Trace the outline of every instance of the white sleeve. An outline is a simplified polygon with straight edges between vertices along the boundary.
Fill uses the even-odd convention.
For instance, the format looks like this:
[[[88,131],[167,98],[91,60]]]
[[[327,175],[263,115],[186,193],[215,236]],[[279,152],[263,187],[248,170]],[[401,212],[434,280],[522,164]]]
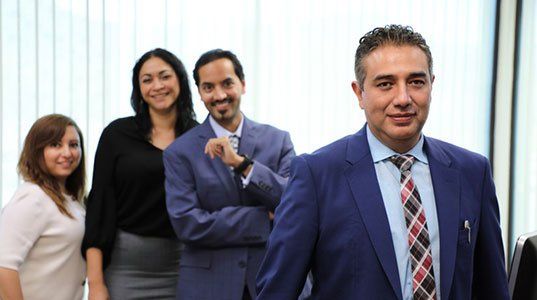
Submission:
[[[250,182],[254,168],[255,168],[255,164],[256,163],[252,164],[252,168],[251,169],[247,176],[245,177],[241,175],[242,187],[245,188]]]
[[[18,271],[30,250],[46,228],[47,218],[47,209],[45,201],[53,201],[37,187],[24,184],[15,194],[9,203],[5,206],[0,215],[0,267],[16,270]]]

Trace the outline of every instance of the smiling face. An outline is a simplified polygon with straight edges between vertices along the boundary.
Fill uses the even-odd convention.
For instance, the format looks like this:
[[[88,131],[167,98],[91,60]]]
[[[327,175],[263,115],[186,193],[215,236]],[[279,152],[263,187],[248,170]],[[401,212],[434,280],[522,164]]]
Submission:
[[[425,53],[416,46],[408,46],[384,45],[368,54],[362,61],[366,75],[362,88],[355,80],[352,85],[354,91],[358,98],[360,107],[364,109],[369,128],[376,137],[384,144],[393,150],[402,153],[411,149],[419,140],[422,129],[427,119],[431,100],[432,83],[435,79],[429,72],[429,67]]]
[[[199,70],[199,90],[200,96],[211,116],[223,127],[232,132],[235,131],[240,123],[242,116],[240,112],[240,105],[241,97],[245,92],[245,83],[239,79],[235,72],[232,62],[226,58],[221,58],[202,66]]]
[[[167,113],[175,111],[175,107],[180,91],[178,79],[172,67],[159,57],[152,57],[144,63],[140,70],[139,77],[140,91],[143,99],[148,105],[150,113]]]
[[[43,151],[44,160],[46,168],[49,174],[56,178],[61,185],[64,186],[66,180],[80,164],[82,151],[80,145],[80,138],[78,133],[73,126],[67,126],[64,135],[60,141],[56,141],[45,147]]]

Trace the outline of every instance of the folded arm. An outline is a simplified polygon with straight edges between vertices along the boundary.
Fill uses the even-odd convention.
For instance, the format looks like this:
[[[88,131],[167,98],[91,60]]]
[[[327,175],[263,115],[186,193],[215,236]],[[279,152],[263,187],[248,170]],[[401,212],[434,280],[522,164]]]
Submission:
[[[184,159],[169,151],[165,151],[164,155],[166,197],[167,207],[172,225],[179,239],[186,243],[198,246],[215,247],[243,246],[264,244],[270,232],[270,223],[268,211],[264,206],[225,206],[217,210],[208,210],[202,204],[196,192],[196,186],[192,166]],[[211,202],[227,203],[231,202],[224,195],[217,195],[223,199],[211,199]]]
[[[279,158],[276,171],[273,170],[259,162],[254,160],[254,166],[249,183],[246,187],[246,189],[255,199],[261,203],[271,211],[274,211],[279,204],[283,193],[287,186],[291,161],[295,156],[294,148],[288,133],[286,131],[279,154]]]

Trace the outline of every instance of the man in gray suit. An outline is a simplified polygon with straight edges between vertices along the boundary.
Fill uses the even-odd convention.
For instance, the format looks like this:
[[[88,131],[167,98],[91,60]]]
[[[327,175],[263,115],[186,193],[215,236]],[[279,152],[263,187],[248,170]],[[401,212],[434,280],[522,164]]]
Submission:
[[[202,124],[179,137],[164,151],[164,160],[166,180],[166,202],[171,221],[178,238],[186,245],[181,258],[177,294],[176,299],[252,299],[256,297],[255,277],[265,252],[265,245],[271,229],[272,212],[279,203],[281,195],[287,183],[290,161],[296,155],[288,133],[271,126],[257,123],[246,118],[240,110],[241,97],[245,91],[245,80],[241,64],[232,52],[216,49],[203,54],[195,64],[194,77],[201,98],[210,114]]]

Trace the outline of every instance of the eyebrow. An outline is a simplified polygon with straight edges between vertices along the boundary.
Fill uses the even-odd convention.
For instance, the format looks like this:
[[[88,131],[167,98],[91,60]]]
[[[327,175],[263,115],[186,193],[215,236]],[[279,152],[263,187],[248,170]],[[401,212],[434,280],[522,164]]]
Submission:
[[[380,74],[376,76],[373,79],[373,81],[377,81],[390,79],[394,79],[395,77],[394,75],[388,74]],[[428,75],[424,72],[421,71],[417,72],[411,72],[408,77],[409,78],[422,78],[427,76]]]
[[[414,72],[410,73],[409,79],[410,78],[423,77],[427,77],[427,76],[426,72],[421,71],[419,72]]]
[[[161,75],[166,72],[170,72],[172,70],[166,69],[163,70],[158,73],[158,75]],[[149,73],[144,73],[146,74],[141,74],[141,77],[147,76],[151,76],[151,74]]]
[[[233,82],[234,81],[232,77],[230,76],[228,77],[227,77],[221,81],[216,84],[218,84],[230,82]],[[203,81],[199,84],[202,85],[211,85],[211,86],[215,84],[212,82],[205,82]]]
[[[377,81],[389,79],[393,79],[395,77],[392,75],[384,74],[380,74],[376,76],[373,79],[373,81]]]

